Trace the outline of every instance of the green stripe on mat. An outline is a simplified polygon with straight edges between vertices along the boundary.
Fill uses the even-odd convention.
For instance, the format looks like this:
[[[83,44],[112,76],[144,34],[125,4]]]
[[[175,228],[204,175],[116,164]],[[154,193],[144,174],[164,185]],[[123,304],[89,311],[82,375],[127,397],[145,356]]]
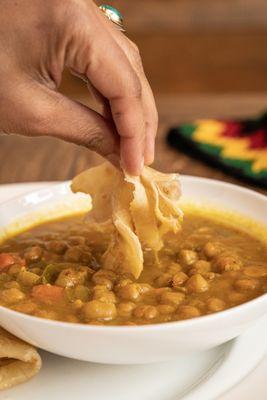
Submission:
[[[193,135],[198,125],[190,124],[184,124],[179,127],[180,134],[188,140],[188,144],[192,143],[192,145],[196,146],[201,153],[205,156],[205,154],[213,157],[217,159],[219,163],[226,166],[241,170],[243,174],[249,177],[260,179],[267,179],[267,168],[259,172],[254,172],[252,169],[252,161],[247,160],[237,159],[225,158],[221,156],[222,146],[215,145],[204,143],[198,142],[194,140]]]
[[[220,157],[222,163],[224,163],[224,164],[235,168],[242,169],[247,176],[261,178],[267,178],[267,171],[266,169],[258,172],[254,172],[251,167],[252,166],[252,162],[247,160],[236,159],[232,159],[228,158]]]
[[[216,157],[218,158],[219,157],[220,159],[220,154],[222,150],[223,149],[219,146],[211,145],[212,144],[201,143],[195,142],[200,150],[205,153]]]
[[[189,139],[191,139],[197,127],[197,125],[191,124],[184,124],[180,126],[180,133],[185,137]]]

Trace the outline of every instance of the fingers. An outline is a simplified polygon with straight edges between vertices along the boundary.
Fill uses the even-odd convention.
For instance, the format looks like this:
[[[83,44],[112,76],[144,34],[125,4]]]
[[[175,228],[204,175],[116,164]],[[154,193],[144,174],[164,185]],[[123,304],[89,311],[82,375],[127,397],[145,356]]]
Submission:
[[[139,77],[142,88],[142,99],[145,122],[145,131],[146,135],[144,157],[145,155],[145,164],[149,165],[153,162],[154,158],[155,137],[157,132],[158,124],[158,115],[153,94],[144,72],[139,52],[137,46],[133,43],[123,34],[98,10],[98,14],[99,20],[103,27],[105,27],[124,52]]]
[[[76,54],[72,48],[69,52],[73,57],[68,57],[67,64],[76,71],[84,73],[92,85],[102,96],[108,100],[113,120],[120,138],[121,159],[123,167],[132,175],[139,175],[143,165],[145,141],[145,124],[144,111],[142,101],[142,86],[139,77],[121,48],[102,25],[98,21],[97,17],[91,15],[91,21],[95,21],[86,39],[86,45],[82,45],[83,50],[87,45],[87,51],[79,51],[80,42]]]
[[[40,136],[44,135],[56,137],[75,144],[82,145],[94,151],[108,159],[113,163],[118,163],[119,143],[116,130],[112,123],[106,120],[96,112],[77,102],[73,101],[57,92],[51,90],[45,86],[38,83],[30,86],[24,86],[27,90],[27,97],[22,94],[19,97],[25,100],[20,101],[20,113],[17,119],[17,125],[22,121],[27,121],[27,126],[22,125],[15,127],[16,132],[26,135],[33,136]],[[30,105],[26,100],[29,96],[32,100]]]

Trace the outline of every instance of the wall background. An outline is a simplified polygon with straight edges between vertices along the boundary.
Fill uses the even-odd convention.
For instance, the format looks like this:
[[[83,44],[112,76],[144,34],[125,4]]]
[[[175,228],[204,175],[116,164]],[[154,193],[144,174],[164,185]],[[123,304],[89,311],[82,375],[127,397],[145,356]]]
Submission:
[[[267,0],[110,0],[109,3],[115,6],[123,13],[128,36],[137,43],[141,52],[146,73],[156,94],[185,93],[263,92],[267,90]],[[63,90],[68,90],[72,84],[74,92],[77,80],[69,77],[63,82]],[[96,2],[101,5],[101,0]]]

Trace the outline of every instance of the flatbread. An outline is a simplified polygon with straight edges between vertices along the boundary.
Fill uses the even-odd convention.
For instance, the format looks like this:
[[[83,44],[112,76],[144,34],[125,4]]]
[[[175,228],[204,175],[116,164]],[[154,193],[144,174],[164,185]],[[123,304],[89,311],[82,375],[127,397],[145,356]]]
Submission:
[[[143,267],[143,254],[141,244],[134,230],[134,227],[130,210],[130,205],[133,199],[133,195],[132,190],[128,184],[124,180],[122,174],[120,183],[114,191],[112,197],[112,222],[115,228],[115,231],[111,237],[110,245],[109,246],[103,257],[103,267],[109,269],[118,270],[121,272],[128,272],[135,276],[139,276]]]
[[[180,189],[178,174],[164,174],[145,166],[141,177],[128,176],[107,162],[97,167],[88,170],[75,177],[71,186],[73,192],[83,192],[92,195],[93,208],[89,215],[91,222],[106,228],[111,225],[114,229],[108,248],[103,257],[103,267],[130,273],[137,279],[142,272],[144,259],[143,252],[147,250],[157,253],[163,246],[165,236],[169,233],[178,233],[180,229],[183,215],[179,207]]]
[[[28,344],[27,344],[1,328],[0,329],[0,390],[3,390],[24,382],[37,374],[41,367],[41,359],[35,348]]]
[[[143,184],[147,191],[147,196],[151,199],[156,219],[160,222],[159,229],[161,236],[169,232],[177,233],[181,228],[181,223],[183,216],[183,212],[181,211],[179,202],[181,193],[180,185],[177,174],[166,174],[159,172],[147,167],[145,168],[141,177]]]

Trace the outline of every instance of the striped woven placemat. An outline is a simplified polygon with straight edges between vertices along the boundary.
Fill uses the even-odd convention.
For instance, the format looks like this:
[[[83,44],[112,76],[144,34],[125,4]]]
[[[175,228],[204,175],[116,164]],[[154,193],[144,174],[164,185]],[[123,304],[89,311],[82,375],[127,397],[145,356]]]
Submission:
[[[168,142],[171,146],[189,153],[193,156],[201,159],[215,166],[224,170],[228,173],[247,180],[261,186],[267,187],[267,112],[257,118],[244,120],[223,120],[207,119],[197,120],[191,123],[181,124],[180,126],[171,128],[167,137]]]

